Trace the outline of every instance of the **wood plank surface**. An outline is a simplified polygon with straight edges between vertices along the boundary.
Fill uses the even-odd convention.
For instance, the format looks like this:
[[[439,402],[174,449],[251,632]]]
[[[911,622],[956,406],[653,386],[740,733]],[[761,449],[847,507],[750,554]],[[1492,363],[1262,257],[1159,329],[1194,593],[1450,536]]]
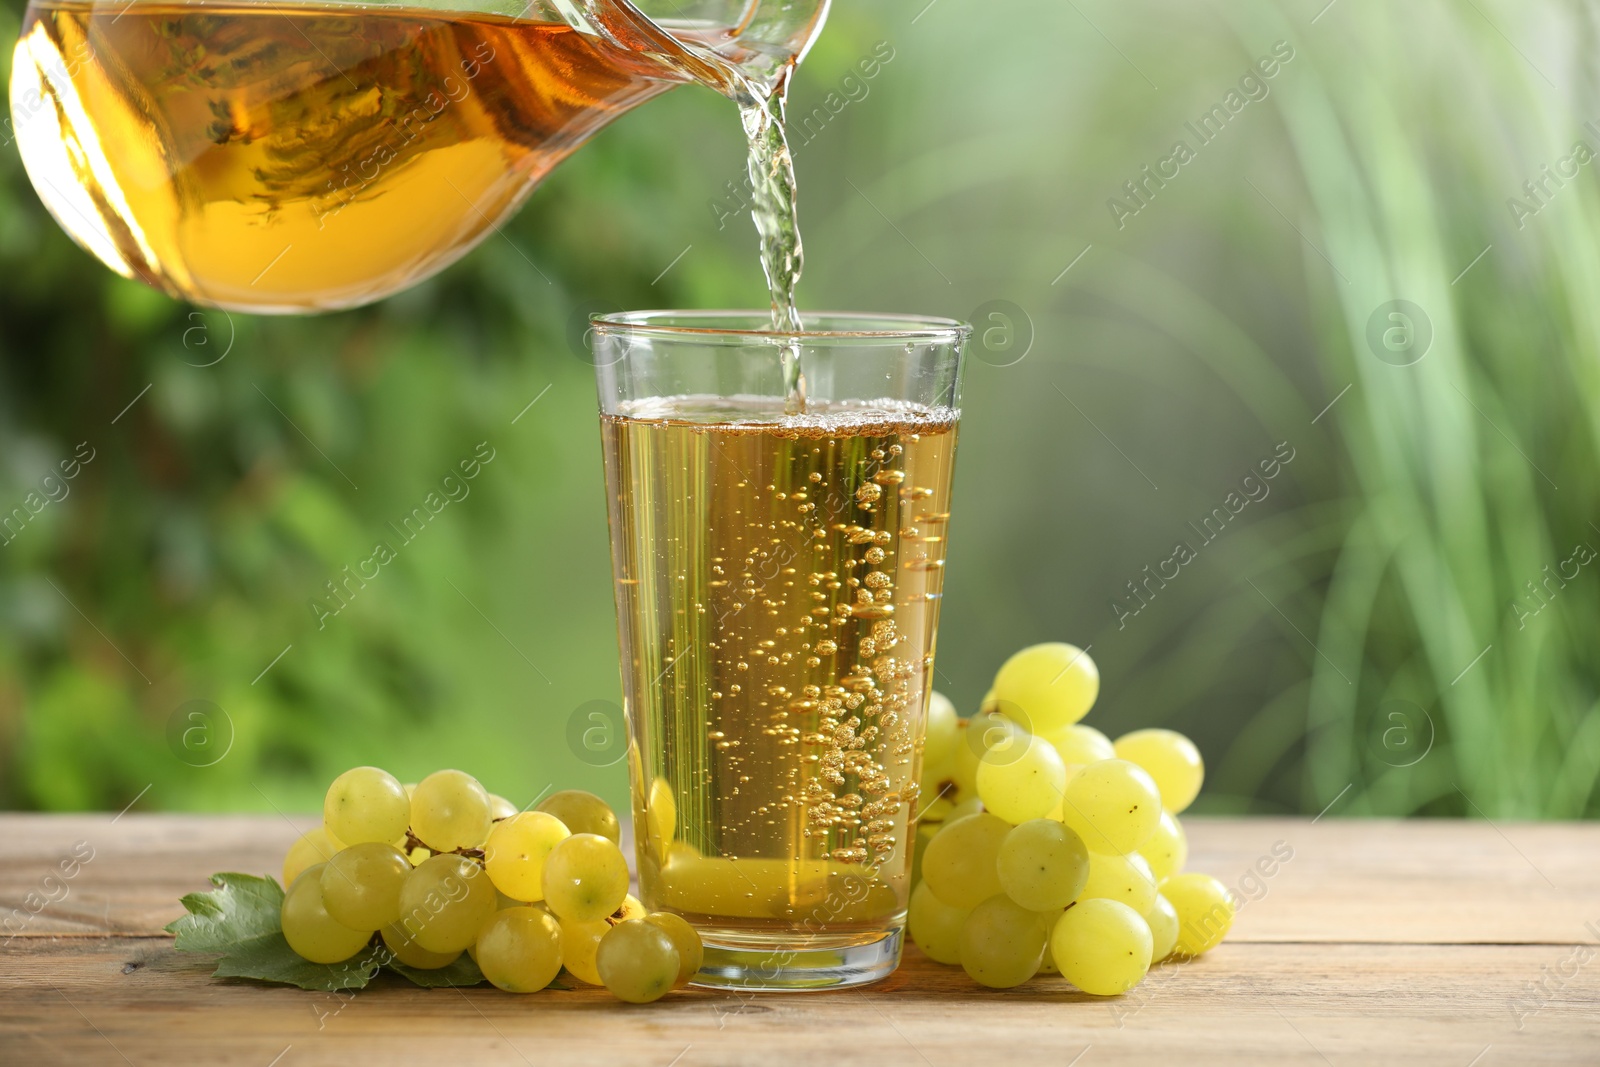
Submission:
[[[1184,819],[1190,840],[1190,868],[1221,877],[1244,901],[1232,940],[1433,943],[1573,943],[1596,938],[1583,923],[1600,923],[1600,825],[1428,820],[1228,819]],[[100,815],[0,816],[0,917],[25,901],[74,849],[93,849],[93,857],[67,885],[67,896],[30,919],[27,934],[155,934],[182,912],[179,895],[206,888],[209,873],[232,870],[278,876],[283,853],[297,833],[317,823],[314,816],[154,816],[129,813],[115,821]]]
[[[1092,999],[1046,977],[1005,993],[986,990],[911,951],[893,978],[865,990],[800,994],[677,993],[654,1005],[631,1007],[589,988],[518,998],[489,989],[424,991],[387,977],[351,997],[210,978],[210,958],[176,953],[160,927],[182,912],[176,900],[218,869],[274,873],[299,820],[268,817],[120,816],[0,816],[0,925],[0,1033],[0,1063],[243,1064],[256,1067],[375,1062],[505,1064],[584,1063],[677,1065],[823,1063],[832,1066],[1008,1062],[1095,1067],[1099,1064],[1429,1064],[1482,1067],[1504,1064],[1600,1064],[1600,825],[1320,819],[1188,820],[1192,869],[1209,870],[1250,898],[1228,943],[1199,961],[1162,967],[1126,998]],[[61,879],[59,863],[80,859],[74,878]]]

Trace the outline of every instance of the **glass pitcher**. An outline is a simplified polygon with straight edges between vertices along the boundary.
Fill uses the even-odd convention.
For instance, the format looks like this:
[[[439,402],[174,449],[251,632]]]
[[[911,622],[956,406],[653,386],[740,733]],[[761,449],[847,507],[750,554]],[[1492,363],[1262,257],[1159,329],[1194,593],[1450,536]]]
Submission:
[[[188,301],[256,313],[294,313],[352,307],[383,298],[452,264],[515,211],[544,176],[612,117],[676,85],[700,81],[732,97],[779,87],[821,28],[830,0],[437,0],[431,7],[345,1],[282,4],[267,0],[31,0],[14,56],[10,99],[16,139],[33,186],[61,227],[109,267]]]

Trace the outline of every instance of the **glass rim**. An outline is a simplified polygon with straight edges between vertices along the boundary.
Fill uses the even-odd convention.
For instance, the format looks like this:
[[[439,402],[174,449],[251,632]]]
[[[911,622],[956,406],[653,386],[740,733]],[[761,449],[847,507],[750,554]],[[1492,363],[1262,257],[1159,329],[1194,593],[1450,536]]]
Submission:
[[[971,325],[951,318],[898,313],[827,311],[801,313],[803,321],[822,324],[823,328],[805,328],[798,332],[772,329],[770,310],[739,309],[676,310],[660,309],[592,314],[590,321],[595,333],[713,343],[731,341],[757,341],[779,343],[797,339],[806,344],[831,341],[881,343],[916,341],[962,344],[971,334]],[[748,322],[749,326],[708,325],[704,323]],[[847,328],[851,322],[859,324],[856,328]]]

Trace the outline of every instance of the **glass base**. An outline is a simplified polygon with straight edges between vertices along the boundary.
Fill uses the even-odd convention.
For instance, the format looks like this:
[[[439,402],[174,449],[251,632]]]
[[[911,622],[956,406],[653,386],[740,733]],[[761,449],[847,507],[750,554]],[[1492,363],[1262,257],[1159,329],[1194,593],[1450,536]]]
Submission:
[[[834,939],[822,934],[808,939],[799,947],[791,940],[768,939],[747,935],[719,939],[716,931],[702,931],[705,961],[690,984],[698,987],[735,991],[802,991],[846,988],[878,981],[892,974],[900,960],[904,929],[898,927],[874,936],[851,935]]]

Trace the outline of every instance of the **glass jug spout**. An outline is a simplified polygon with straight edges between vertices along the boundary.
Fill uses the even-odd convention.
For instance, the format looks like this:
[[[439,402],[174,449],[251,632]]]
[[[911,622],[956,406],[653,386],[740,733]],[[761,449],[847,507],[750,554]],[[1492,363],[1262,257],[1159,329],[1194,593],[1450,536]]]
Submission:
[[[676,85],[698,80],[728,93],[735,82],[775,85],[809,45],[826,14],[827,0],[659,0],[556,0],[441,0],[441,5],[316,0],[30,0],[14,57],[10,94],[15,138],[34,187],[60,225],[108,267],[192,302],[257,313],[298,313],[353,307],[381,299],[443,269],[492,232],[560,161],[618,114]]]
[[[581,7],[572,7],[573,0],[554,0],[577,18],[585,18],[628,51],[652,53],[701,82],[735,97],[751,85],[765,93],[775,88],[804,57],[826,19],[831,0],[625,0],[581,0]]]

